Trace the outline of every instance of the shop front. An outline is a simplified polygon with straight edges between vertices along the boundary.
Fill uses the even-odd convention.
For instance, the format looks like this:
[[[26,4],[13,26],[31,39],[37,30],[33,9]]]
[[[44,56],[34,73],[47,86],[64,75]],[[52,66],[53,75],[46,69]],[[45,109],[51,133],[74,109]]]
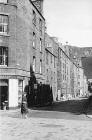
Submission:
[[[19,106],[21,102],[23,90],[23,80],[19,79],[1,79],[0,82],[0,109],[6,109],[15,108]]]

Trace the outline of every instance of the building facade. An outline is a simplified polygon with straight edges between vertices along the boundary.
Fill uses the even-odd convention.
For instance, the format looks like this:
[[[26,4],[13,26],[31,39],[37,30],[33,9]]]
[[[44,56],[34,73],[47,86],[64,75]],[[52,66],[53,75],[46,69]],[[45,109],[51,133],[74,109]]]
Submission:
[[[45,20],[42,14],[37,8],[31,0],[0,0],[0,83],[1,99],[0,103],[4,102],[6,99],[8,102],[8,106],[11,107],[17,107],[21,99],[22,93],[26,84],[28,84],[28,81],[30,77],[30,67],[32,67],[35,74],[38,82],[45,82],[44,74],[45,70],[45,63],[44,65],[45,59],[44,43],[45,35],[44,37],[45,29]]]
[[[62,99],[63,96],[65,99],[74,98],[81,96],[85,96],[87,92],[88,88],[86,87],[88,86],[87,83],[87,79],[84,73],[84,69],[81,66],[81,60],[77,59],[74,55],[72,59],[69,54],[70,54],[69,50],[70,48],[71,47],[66,44],[67,45],[63,45],[59,43],[58,52],[58,57],[57,74],[57,84],[58,100]]]
[[[71,63],[68,53],[68,49],[67,46],[62,46],[62,44],[59,44],[58,51],[58,66],[57,71],[58,75],[57,79],[58,83],[58,98],[60,101],[60,97],[64,96],[62,97],[67,98],[71,96],[71,92],[70,77],[70,65],[71,67],[70,63]]]
[[[30,73],[30,68],[32,68],[35,74],[37,82],[39,83],[48,84],[52,87],[54,102],[57,98],[60,100],[62,95],[65,97],[63,98],[76,97],[78,94],[81,95],[88,91],[87,90],[87,85],[86,78],[83,71],[82,67],[78,66],[77,59],[72,58],[73,54],[71,50],[71,57],[70,54],[70,49],[72,50],[70,46],[68,44],[64,45],[60,44],[57,40],[57,38],[49,36],[45,31],[45,20],[43,16],[43,0],[0,0],[0,108],[4,101],[8,101],[8,107],[17,107],[20,102],[21,102],[22,94],[26,85],[28,85],[28,82],[31,76]]]
[[[45,37],[45,74],[46,84],[49,84],[52,88],[54,102],[56,100],[57,96],[57,55],[58,51],[57,53],[58,48],[58,44],[55,42],[54,38],[50,37],[46,32]]]

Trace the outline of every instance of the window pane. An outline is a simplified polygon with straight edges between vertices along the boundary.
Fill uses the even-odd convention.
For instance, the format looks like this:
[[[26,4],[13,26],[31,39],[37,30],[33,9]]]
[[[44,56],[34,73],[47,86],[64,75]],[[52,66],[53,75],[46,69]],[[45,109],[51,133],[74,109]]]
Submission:
[[[4,25],[4,32],[6,32],[7,34],[8,29],[7,25]]]
[[[46,50],[46,64],[48,64],[48,52]]]
[[[40,75],[42,72],[42,60],[40,60]]]
[[[36,59],[37,58],[33,57],[33,69],[34,73],[35,71]]]
[[[43,20],[39,19],[39,25],[41,31],[42,25],[42,21]]]
[[[0,15],[0,23],[2,23],[2,15]]]
[[[40,37],[40,52],[42,52],[42,39]]]
[[[2,49],[0,47],[0,57],[2,54]]]
[[[5,33],[9,32],[8,31],[8,16],[2,15],[0,15],[0,32]]]
[[[3,23],[8,23],[8,16],[5,16],[4,14],[3,19]]]
[[[8,48],[4,47],[1,47],[0,50],[0,65],[8,65]]]
[[[39,19],[39,28],[41,35],[42,33],[42,21],[43,20]]]
[[[0,23],[0,32],[2,32],[3,31],[3,27]]]
[[[36,36],[34,32],[33,33],[33,47],[37,46],[36,45]]]
[[[36,14],[34,10],[33,11],[33,24],[37,25],[36,24]]]
[[[0,56],[0,66],[2,62],[2,56]]]

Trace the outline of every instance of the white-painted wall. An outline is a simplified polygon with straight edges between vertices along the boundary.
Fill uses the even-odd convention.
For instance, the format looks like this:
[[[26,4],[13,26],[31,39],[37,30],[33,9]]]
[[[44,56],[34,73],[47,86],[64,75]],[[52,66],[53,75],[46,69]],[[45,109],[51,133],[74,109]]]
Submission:
[[[9,107],[17,107],[18,105],[18,79],[9,79]]]

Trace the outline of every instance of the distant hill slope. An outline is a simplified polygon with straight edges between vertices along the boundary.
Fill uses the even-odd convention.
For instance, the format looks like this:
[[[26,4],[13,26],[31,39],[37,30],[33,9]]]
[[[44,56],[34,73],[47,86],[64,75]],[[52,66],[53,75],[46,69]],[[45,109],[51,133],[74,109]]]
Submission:
[[[88,79],[92,79],[92,47],[84,47],[82,48],[74,46],[69,46],[70,53],[69,51],[69,54],[71,55],[69,55],[72,60],[73,60],[74,56],[75,56],[75,57],[79,63],[79,59],[81,63],[80,62],[80,66],[81,66],[84,68],[84,72]]]
[[[76,58],[87,57],[92,56],[92,47],[84,47],[82,48],[73,46],[69,46],[70,51],[71,49],[70,53],[70,57],[72,57],[76,56]]]
[[[83,57],[81,58],[82,62],[82,65],[84,69],[84,72],[88,79],[92,79],[92,56],[88,57]]]
[[[92,56],[92,47],[83,47],[85,48],[80,48],[81,56],[81,57],[85,56],[90,57],[88,56]]]

